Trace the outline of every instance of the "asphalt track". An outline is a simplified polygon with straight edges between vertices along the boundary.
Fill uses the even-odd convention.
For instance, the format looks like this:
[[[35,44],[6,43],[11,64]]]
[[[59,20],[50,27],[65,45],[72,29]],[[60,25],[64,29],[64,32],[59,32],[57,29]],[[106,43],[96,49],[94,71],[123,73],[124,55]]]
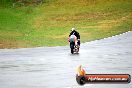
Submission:
[[[129,31],[129,32],[119,35],[103,39],[81,44],[81,46],[79,54],[73,54],[75,55],[70,54],[70,51],[69,46],[57,47],[45,47],[33,48],[11,49],[0,49],[0,88],[132,88],[132,83],[126,84],[87,84],[83,86],[78,85],[76,82],[75,76],[76,74],[76,70],[79,65],[82,65],[85,69],[87,73],[93,74],[97,73],[102,74],[108,74],[112,73],[114,74],[119,73],[117,74],[121,73],[125,74],[126,73],[132,75],[132,31]]]

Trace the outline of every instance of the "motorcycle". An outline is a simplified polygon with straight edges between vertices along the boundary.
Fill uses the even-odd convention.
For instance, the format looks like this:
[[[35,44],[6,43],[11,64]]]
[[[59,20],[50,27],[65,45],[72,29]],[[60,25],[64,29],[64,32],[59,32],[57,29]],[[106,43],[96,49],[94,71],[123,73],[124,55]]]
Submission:
[[[68,39],[68,40],[70,43],[71,52],[72,54],[80,52],[79,51],[79,47],[77,37],[75,35],[71,35]]]

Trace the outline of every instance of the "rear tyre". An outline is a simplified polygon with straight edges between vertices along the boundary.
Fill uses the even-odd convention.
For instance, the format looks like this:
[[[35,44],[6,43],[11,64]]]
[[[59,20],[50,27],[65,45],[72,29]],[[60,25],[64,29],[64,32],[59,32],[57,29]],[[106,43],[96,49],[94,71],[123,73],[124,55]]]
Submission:
[[[75,46],[74,42],[71,42],[70,45],[72,55],[74,52],[74,44]]]
[[[72,48],[71,51],[72,55],[74,52]]]

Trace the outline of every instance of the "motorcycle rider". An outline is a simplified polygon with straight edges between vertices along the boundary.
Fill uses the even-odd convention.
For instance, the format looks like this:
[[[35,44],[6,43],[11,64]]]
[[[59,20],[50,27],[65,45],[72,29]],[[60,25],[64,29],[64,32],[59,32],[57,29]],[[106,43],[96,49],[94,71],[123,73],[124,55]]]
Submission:
[[[75,35],[77,38],[78,42],[77,42],[80,47],[80,34],[75,30],[77,29],[73,28],[72,27],[71,32],[69,36],[70,38],[71,35]]]

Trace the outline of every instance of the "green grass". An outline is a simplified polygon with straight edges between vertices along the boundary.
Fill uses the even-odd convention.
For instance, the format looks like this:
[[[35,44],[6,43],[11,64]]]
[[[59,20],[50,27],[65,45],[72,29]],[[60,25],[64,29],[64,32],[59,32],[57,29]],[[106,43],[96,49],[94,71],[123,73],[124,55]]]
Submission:
[[[0,48],[13,48],[28,47],[49,46],[61,46],[66,45],[68,44],[67,39],[69,34],[72,27],[76,27],[79,32],[80,32],[81,38],[81,42],[85,42],[89,41],[103,38],[122,33],[127,31],[132,30],[132,1],[130,0],[77,0],[69,0],[71,1],[65,0],[47,0],[47,2],[46,2],[41,5],[36,5],[24,6],[18,7],[20,6],[12,7],[9,3],[4,6],[0,5]]]

